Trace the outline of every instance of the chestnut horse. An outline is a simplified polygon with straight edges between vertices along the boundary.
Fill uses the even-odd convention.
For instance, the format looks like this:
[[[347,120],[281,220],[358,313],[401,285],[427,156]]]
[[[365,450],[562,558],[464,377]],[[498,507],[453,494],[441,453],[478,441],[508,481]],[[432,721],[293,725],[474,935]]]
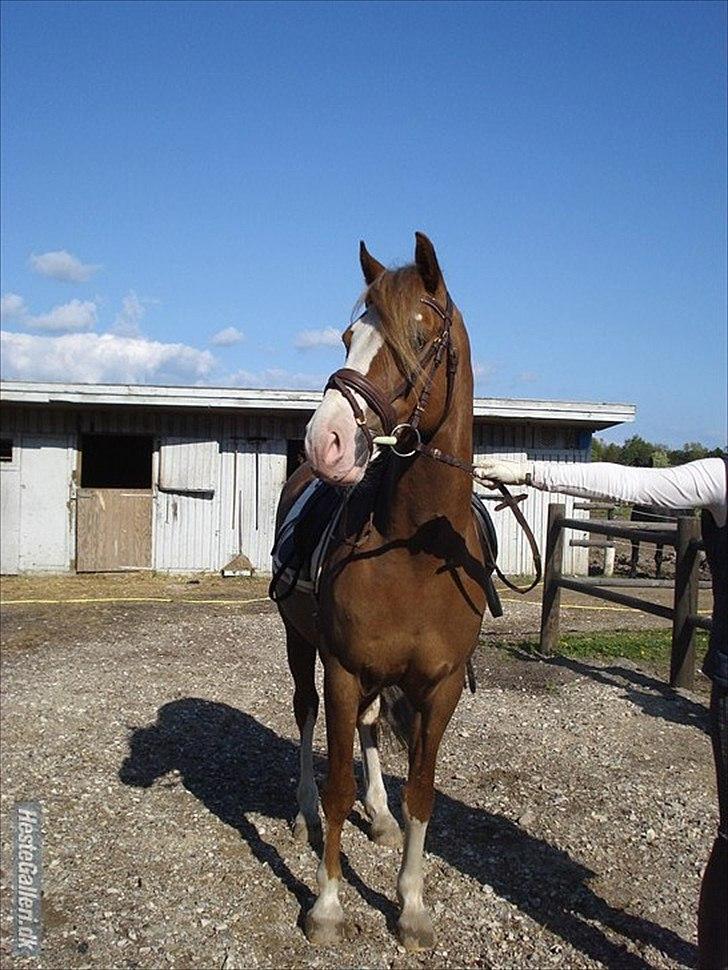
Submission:
[[[340,844],[343,824],[356,798],[352,742],[358,725],[366,788],[364,803],[375,843],[401,844],[401,832],[388,807],[379,762],[375,730],[381,692],[397,685],[410,709],[409,770],[403,794],[404,850],[397,885],[400,909],[398,936],[408,950],[433,946],[433,926],[423,899],[423,849],[434,798],[434,774],[440,741],[463,690],[465,667],[477,643],[486,602],[485,587],[489,574],[471,507],[472,480],[459,469],[414,449],[419,440],[431,451],[439,449],[469,467],[472,460],[473,384],[469,342],[462,318],[450,299],[431,241],[417,232],[414,264],[388,271],[360,245],[360,261],[367,287],[360,305],[363,312],[342,334],[347,353],[345,368],[333,375],[306,431],[306,461],[288,480],[279,503],[278,525],[315,476],[346,491],[347,500],[337,528],[337,539],[321,573],[317,600],[297,592],[278,603],[286,631],[289,664],[295,683],[294,710],[301,738],[296,837],[305,841],[319,832],[318,793],[313,775],[312,736],[318,705],[314,673],[317,652],[323,663],[329,773],[322,798],[326,825],[323,854],[317,873],[319,895],[305,921],[306,936],[314,943],[334,943],[342,932]],[[393,431],[399,446],[391,450],[375,438]]]

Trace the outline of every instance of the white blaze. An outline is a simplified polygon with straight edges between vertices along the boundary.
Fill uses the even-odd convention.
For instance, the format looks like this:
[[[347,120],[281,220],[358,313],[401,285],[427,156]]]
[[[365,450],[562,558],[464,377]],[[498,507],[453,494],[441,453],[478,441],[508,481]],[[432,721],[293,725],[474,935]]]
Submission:
[[[323,399],[310,421],[307,430],[307,451],[310,457],[309,442],[313,444],[317,441],[324,441],[333,429],[345,444],[346,463],[353,467],[354,461],[354,436],[356,427],[351,406],[344,396],[338,390],[331,388],[324,394]],[[367,375],[375,356],[384,344],[384,340],[379,330],[379,321],[375,310],[369,308],[350,328],[351,337],[346,359],[345,366],[363,375]],[[354,396],[362,411],[366,412],[367,404],[363,397],[351,388]],[[349,470],[343,467],[343,475]]]

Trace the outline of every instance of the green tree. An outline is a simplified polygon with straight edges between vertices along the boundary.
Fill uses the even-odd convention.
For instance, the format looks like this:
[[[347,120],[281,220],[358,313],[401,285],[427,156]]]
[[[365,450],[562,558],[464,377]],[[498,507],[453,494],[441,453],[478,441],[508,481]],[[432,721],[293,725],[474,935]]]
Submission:
[[[591,460],[597,462],[606,462],[644,467],[670,467],[706,457],[728,457],[728,449],[721,447],[710,449],[698,442],[687,442],[679,449],[670,449],[666,444],[649,442],[636,435],[627,439],[623,445],[608,443],[595,436],[591,440]]]
[[[593,437],[591,448],[591,460],[597,462],[602,462],[621,463],[622,446],[615,443],[607,443],[597,437]]]
[[[646,441],[638,435],[634,435],[625,441],[622,451],[621,463],[628,465],[642,467],[650,467],[652,463],[652,457],[655,447],[652,443]]]
[[[686,442],[681,449],[674,450],[669,455],[672,464],[679,464],[707,457],[708,453],[708,449],[699,442]]]

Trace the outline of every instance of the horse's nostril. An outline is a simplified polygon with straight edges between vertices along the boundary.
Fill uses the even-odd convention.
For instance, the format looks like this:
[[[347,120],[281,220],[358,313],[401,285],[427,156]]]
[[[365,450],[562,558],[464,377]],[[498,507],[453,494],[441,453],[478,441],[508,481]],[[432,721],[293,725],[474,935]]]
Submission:
[[[333,464],[339,459],[343,450],[341,440],[337,432],[332,430],[330,433],[330,437],[326,447],[325,456],[327,463]]]

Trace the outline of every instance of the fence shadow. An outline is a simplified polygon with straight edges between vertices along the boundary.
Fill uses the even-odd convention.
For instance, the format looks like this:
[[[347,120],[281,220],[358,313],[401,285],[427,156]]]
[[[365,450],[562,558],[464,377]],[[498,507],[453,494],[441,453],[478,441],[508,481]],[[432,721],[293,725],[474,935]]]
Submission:
[[[661,718],[670,722],[694,727],[703,732],[708,733],[708,705],[693,701],[678,693],[665,682],[643,673],[620,665],[613,665],[602,667],[565,657],[557,657],[549,662],[589,677],[608,686],[615,686],[623,688],[625,697],[636,705],[647,715]]]
[[[628,951],[620,938],[654,946],[674,960],[693,966],[697,949],[672,931],[641,917],[611,906],[591,889],[588,882],[596,874],[550,843],[529,835],[505,817],[468,804],[438,792],[433,823],[428,834],[428,849],[459,871],[492,888],[537,923],[550,930],[591,959],[629,970],[650,966],[640,955]],[[222,821],[238,831],[260,863],[266,863],[300,905],[299,923],[314,899],[310,889],[293,874],[276,847],[263,840],[246,815],[251,812],[288,820],[294,812],[295,787],[291,780],[298,768],[298,746],[273,732],[250,715],[222,703],[188,697],[161,706],[155,724],[134,729],[129,742],[129,752],[118,772],[125,785],[150,789],[154,781],[176,768],[185,787]],[[382,912],[391,928],[397,915],[393,901],[365,885],[345,859],[344,876],[369,904]],[[389,774],[384,780],[392,803],[397,803],[401,780]],[[325,770],[322,758],[317,761],[317,773]],[[356,812],[351,821],[364,825]]]
[[[518,647],[510,647],[508,652],[524,662],[541,663],[570,670],[606,686],[619,687],[624,691],[624,696],[649,716],[661,718],[669,722],[693,727],[708,734],[708,701],[704,704],[692,700],[677,692],[666,682],[637,670],[620,665],[603,666],[560,655],[546,657],[536,656]]]

